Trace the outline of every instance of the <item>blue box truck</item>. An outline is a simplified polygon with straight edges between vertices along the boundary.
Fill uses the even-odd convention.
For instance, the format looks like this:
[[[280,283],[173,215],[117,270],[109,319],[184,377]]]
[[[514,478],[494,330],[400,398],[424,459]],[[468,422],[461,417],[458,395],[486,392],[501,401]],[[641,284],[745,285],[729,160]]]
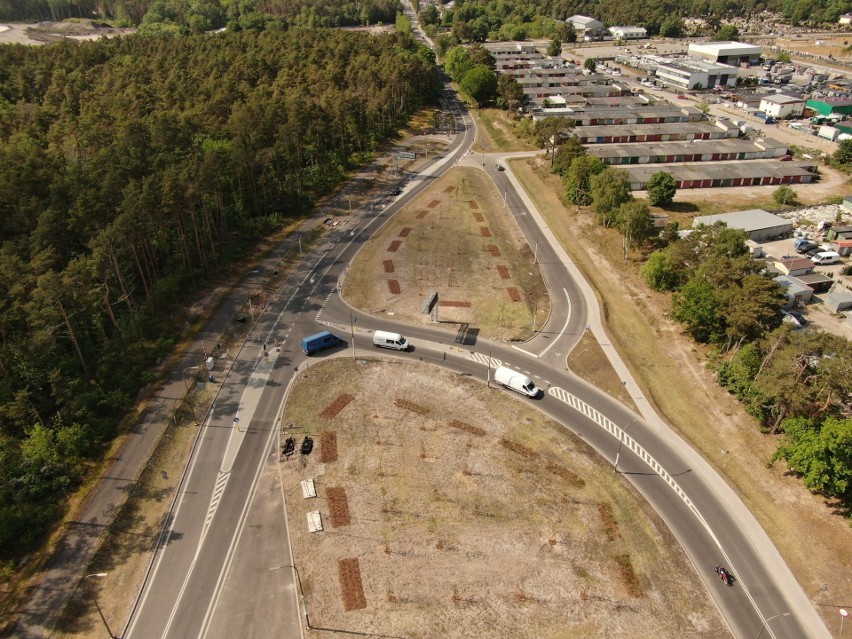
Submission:
[[[303,338],[302,343],[302,349],[306,355],[311,355],[317,352],[343,344],[343,340],[338,336],[327,331],[324,331],[307,337]]]

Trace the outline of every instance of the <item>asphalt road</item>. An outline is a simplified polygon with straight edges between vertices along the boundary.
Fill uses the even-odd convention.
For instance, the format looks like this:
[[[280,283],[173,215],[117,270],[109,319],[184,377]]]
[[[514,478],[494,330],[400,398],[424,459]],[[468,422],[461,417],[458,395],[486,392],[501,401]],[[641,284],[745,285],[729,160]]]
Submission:
[[[504,172],[485,166],[505,195],[506,203],[530,242],[556,304],[540,336],[517,348],[480,341],[458,344],[445,331],[408,327],[364,316],[345,306],[336,295],[338,281],[359,248],[387,218],[413,197],[441,172],[452,166],[473,141],[470,121],[465,117],[456,150],[407,186],[402,194],[372,217],[368,211],[358,212],[300,265],[281,298],[274,301],[254,331],[262,343],[248,342],[240,353],[204,429],[136,611],[124,637],[220,637],[213,619],[243,618],[245,636],[298,636],[300,626],[293,567],[263,553],[240,553],[243,542],[251,537],[249,506],[258,489],[263,463],[268,463],[286,388],[305,360],[299,348],[301,338],[319,329],[317,321],[332,326],[350,342],[337,355],[375,354],[369,333],[378,327],[403,331],[416,346],[405,358],[435,364],[486,381],[493,366],[502,363],[532,375],[547,392],[543,399],[527,401],[582,437],[622,472],[660,513],[684,547],[736,636],[789,638],[829,636],[811,607],[802,608],[802,592],[795,592],[767,557],[767,538],[758,536],[730,510],[730,491],[716,473],[668,430],[650,425],[618,403],[564,371],[564,356],[585,328],[586,316],[577,281],[568,289],[565,259],[542,238],[548,237]],[[281,573],[266,586],[278,590],[277,607],[260,616],[246,614],[246,608],[258,610],[264,599],[255,597],[249,607],[240,595],[256,587],[258,571],[248,568],[252,565]],[[736,580],[732,587],[725,587],[712,570],[719,562],[729,567]],[[288,544],[285,527],[276,531],[282,548]],[[281,351],[274,347],[275,339],[282,340]],[[250,563],[235,562],[237,556]]]
[[[245,536],[248,511],[276,432],[286,389],[306,357],[301,352],[301,338],[317,331],[316,318],[334,290],[351,254],[392,214],[427,186],[436,177],[453,166],[472,144],[474,137],[471,118],[454,102],[449,105],[458,116],[457,134],[449,151],[404,186],[402,194],[374,210],[360,210],[303,261],[258,322],[250,339],[238,354],[206,423],[179,490],[180,494],[158,546],[154,562],[123,637],[180,638],[216,636],[217,630],[213,621],[231,575],[252,573],[233,561]],[[301,628],[296,597],[291,597],[265,616],[253,618],[245,633],[256,636],[297,635]],[[282,591],[296,593],[294,570],[279,569]],[[232,614],[240,615],[245,602],[236,602]],[[289,547],[286,531],[277,540],[284,547]]]

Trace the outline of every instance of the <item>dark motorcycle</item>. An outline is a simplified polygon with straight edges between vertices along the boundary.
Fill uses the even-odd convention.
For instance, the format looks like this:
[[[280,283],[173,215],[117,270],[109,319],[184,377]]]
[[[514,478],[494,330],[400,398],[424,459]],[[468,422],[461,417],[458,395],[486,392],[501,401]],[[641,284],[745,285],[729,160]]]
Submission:
[[[294,437],[290,436],[285,441],[282,451],[284,456],[288,457],[292,455],[295,451],[296,443]]]

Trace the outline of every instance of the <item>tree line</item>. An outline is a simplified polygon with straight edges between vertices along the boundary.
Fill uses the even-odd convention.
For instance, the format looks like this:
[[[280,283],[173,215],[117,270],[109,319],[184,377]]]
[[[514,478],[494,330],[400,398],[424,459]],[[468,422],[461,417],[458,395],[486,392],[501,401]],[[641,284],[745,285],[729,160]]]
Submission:
[[[60,511],[64,498],[115,434],[117,424],[159,357],[169,352],[178,333],[169,311],[203,288],[212,273],[238,260],[257,238],[302,215],[393,135],[414,110],[437,101],[440,91],[431,52],[403,33],[374,37],[365,33],[296,28],[187,36],[132,37],[40,47],[0,46],[0,443],[0,559],[16,557],[33,546]]]
[[[527,126],[531,140],[545,150],[551,161],[551,171],[562,177],[566,205],[589,207],[597,223],[622,233],[625,261],[630,251],[638,248],[644,258],[639,272],[652,290],[671,293],[671,315],[692,339],[711,348],[711,363],[720,385],[736,396],[765,432],[783,435],[769,464],[782,460],[801,477],[806,487],[827,496],[847,511],[852,507],[852,344],[847,339],[817,330],[800,331],[783,322],[783,311],[788,302],[784,289],[768,274],[762,261],[751,258],[744,231],[729,228],[723,223],[691,229],[690,234],[681,234],[676,222],[659,232],[653,228],[649,205],[666,207],[677,193],[675,180],[663,170],[651,176],[647,186],[648,203],[633,197],[626,171],[609,167],[598,158],[587,154],[584,145],[570,133],[574,125],[570,119],[549,117]],[[774,199],[796,199],[790,188],[774,192]]]
[[[852,9],[850,0],[750,0],[736,4],[723,0],[651,0],[639,3],[624,2],[619,0],[545,0],[538,2],[528,0],[456,0],[450,8],[426,4],[418,14],[429,35],[443,48],[466,42],[482,42],[486,40],[521,40],[559,37],[563,42],[576,42],[576,32],[563,21],[577,14],[597,18],[607,25],[636,25],[645,27],[649,34],[675,37],[685,34],[683,18],[696,17],[705,19],[704,31],[692,35],[714,35],[726,26],[723,21],[738,17],[747,17],[767,10],[781,14],[790,24],[811,23],[836,23],[840,16]]]
[[[58,21],[70,18],[82,18],[107,20],[124,27],[144,25],[149,29],[155,24],[198,32],[227,27],[231,29],[256,29],[271,21],[283,22],[288,26],[326,27],[369,25],[380,23],[393,24],[399,9],[399,0],[150,0],[0,0],[0,21]]]

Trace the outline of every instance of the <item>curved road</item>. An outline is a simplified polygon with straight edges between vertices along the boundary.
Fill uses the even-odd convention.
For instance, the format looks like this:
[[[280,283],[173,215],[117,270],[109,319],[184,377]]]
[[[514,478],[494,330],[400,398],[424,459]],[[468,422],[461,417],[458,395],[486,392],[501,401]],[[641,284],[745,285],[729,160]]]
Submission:
[[[250,607],[265,614],[245,615],[244,636],[299,636],[302,628],[292,558],[270,566],[262,556],[242,557],[242,543],[251,538],[248,508],[259,485],[262,467],[269,459],[287,386],[304,364],[300,338],[317,331],[317,321],[334,326],[350,341],[348,348],[374,352],[369,333],[378,328],[402,330],[417,348],[403,357],[436,364],[486,380],[492,366],[502,363],[531,374],[547,391],[543,399],[531,403],[582,437],[619,469],[649,500],[677,536],[737,637],[829,637],[826,629],[765,535],[722,479],[656,417],[647,412],[648,403],[638,398],[645,422],[618,403],[564,371],[565,357],[588,324],[602,343],[607,342],[591,293],[559,246],[551,245],[552,236],[509,172],[495,169],[501,158],[489,158],[483,167],[492,177],[535,252],[553,301],[553,311],[541,333],[519,348],[484,342],[459,347],[446,332],[424,327],[409,327],[366,316],[346,306],[337,295],[337,284],[362,244],[394,213],[466,154],[473,142],[473,123],[457,102],[450,103],[462,122],[454,149],[406,185],[404,192],[376,215],[360,210],[302,262],[285,287],[287,293],[271,304],[254,331],[262,343],[248,342],[240,352],[200,437],[135,610],[123,636],[145,638],[228,636],[216,620]],[[232,582],[243,578],[247,589],[262,585],[275,590],[275,613],[248,595],[234,597]],[[738,582],[731,588],[724,587],[711,568],[720,562],[730,567]],[[266,566],[264,573],[240,567],[243,560]],[[274,542],[284,548],[290,545],[284,529]],[[625,373],[626,386],[636,398],[639,389]]]

